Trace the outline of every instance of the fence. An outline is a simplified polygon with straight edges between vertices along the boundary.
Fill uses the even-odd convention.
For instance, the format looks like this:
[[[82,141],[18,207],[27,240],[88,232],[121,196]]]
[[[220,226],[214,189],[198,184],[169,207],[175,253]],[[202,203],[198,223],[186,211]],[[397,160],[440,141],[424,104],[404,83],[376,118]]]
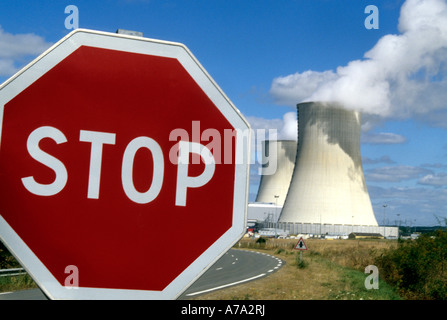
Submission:
[[[303,234],[326,235],[347,235],[352,232],[371,233],[378,233],[383,235],[386,237],[398,237],[398,227],[388,226],[376,226],[354,225],[328,224],[297,223],[273,222],[266,222],[262,227],[275,227],[283,230],[291,234]]]
[[[8,277],[22,275],[26,274],[26,271],[22,268],[15,268],[11,269],[0,269],[0,277]]]

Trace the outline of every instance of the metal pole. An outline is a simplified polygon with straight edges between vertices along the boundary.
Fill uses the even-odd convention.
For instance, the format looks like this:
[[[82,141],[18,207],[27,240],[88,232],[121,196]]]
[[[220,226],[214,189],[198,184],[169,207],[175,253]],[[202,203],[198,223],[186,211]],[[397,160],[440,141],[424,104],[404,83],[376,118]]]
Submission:
[[[275,199],[275,240],[277,237],[277,224],[278,220],[277,213],[277,200],[279,197],[279,195],[274,195]]]
[[[351,224],[352,228],[352,233],[354,233],[354,216],[352,216],[352,220]]]
[[[320,238],[322,238],[322,226],[321,215],[321,211],[320,214],[320,233],[319,231],[320,235]]]

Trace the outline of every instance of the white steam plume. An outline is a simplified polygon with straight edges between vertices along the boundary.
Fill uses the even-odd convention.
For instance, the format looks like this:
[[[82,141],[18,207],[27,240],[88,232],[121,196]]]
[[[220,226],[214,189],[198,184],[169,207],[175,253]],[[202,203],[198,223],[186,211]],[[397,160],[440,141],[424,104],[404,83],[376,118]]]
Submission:
[[[352,61],[345,66],[339,67],[334,71],[330,70],[322,72],[308,71],[274,79],[270,91],[278,103],[295,106],[298,102],[315,101],[336,101],[351,109],[355,109],[368,114],[384,117],[404,118],[416,115],[426,115],[430,113],[446,111],[447,103],[447,0],[407,0],[402,6],[398,25],[400,34],[396,35],[387,35],[381,38],[373,48],[364,54],[364,59]]]

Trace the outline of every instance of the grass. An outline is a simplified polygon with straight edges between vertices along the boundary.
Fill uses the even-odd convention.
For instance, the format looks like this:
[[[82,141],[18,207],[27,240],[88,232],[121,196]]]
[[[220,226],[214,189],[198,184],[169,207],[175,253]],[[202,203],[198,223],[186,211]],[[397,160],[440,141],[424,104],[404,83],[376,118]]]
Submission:
[[[380,280],[378,289],[366,290],[364,283],[367,276],[364,272],[365,266],[373,264],[373,255],[381,251],[397,245],[395,241],[375,240],[329,240],[309,239],[305,241],[309,251],[303,252],[303,262],[299,258],[299,252],[293,249],[296,244],[297,240],[279,239],[269,239],[265,242],[257,242],[251,239],[243,238],[234,248],[238,248],[265,252],[280,258],[286,262],[278,271],[262,279],[202,295],[194,298],[198,300],[355,300],[394,300],[400,298],[392,288],[384,282]],[[0,278],[0,292],[14,291],[38,287],[28,275],[21,276]]]
[[[372,264],[372,256],[375,252],[394,246],[395,242],[376,240],[372,241],[342,240],[317,240],[309,239],[305,241],[310,250],[303,252],[303,262],[300,263],[298,251],[293,250],[296,240],[269,239],[265,244],[258,244],[249,239],[243,239],[234,247],[265,252],[280,258],[286,262],[284,266],[276,272],[263,279],[209,293],[195,298],[201,300],[395,300],[400,298],[393,289],[383,281],[379,281],[379,289],[366,289],[364,283],[367,276],[364,272],[366,266]]]
[[[8,277],[0,277],[0,292],[4,292],[17,291],[26,289],[37,288],[36,284],[28,274],[23,274],[25,275],[20,275]]]
[[[363,272],[346,267],[338,265],[332,262],[322,259],[321,263],[326,263],[330,264],[333,271],[339,275],[335,282],[329,283],[327,285],[331,290],[326,299],[335,300],[400,300],[400,298],[393,288],[379,278],[379,286],[377,290],[373,289],[367,289],[365,286],[365,280],[368,275]]]

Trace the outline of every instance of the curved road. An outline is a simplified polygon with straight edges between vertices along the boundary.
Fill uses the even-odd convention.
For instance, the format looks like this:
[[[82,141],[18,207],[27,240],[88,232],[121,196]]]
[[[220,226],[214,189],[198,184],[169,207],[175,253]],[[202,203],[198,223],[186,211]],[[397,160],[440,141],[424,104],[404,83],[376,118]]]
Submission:
[[[262,277],[266,276],[280,268],[284,264],[282,260],[273,256],[263,253],[245,250],[240,250],[230,249],[178,298],[184,299],[239,284],[258,279]]]
[[[283,260],[267,254],[252,251],[231,249],[227,252],[184,292],[178,299],[188,299],[203,294],[217,290],[255,280],[266,276],[279,269],[283,265]],[[45,300],[47,299],[40,289],[32,289],[8,293],[0,293],[0,300]]]

